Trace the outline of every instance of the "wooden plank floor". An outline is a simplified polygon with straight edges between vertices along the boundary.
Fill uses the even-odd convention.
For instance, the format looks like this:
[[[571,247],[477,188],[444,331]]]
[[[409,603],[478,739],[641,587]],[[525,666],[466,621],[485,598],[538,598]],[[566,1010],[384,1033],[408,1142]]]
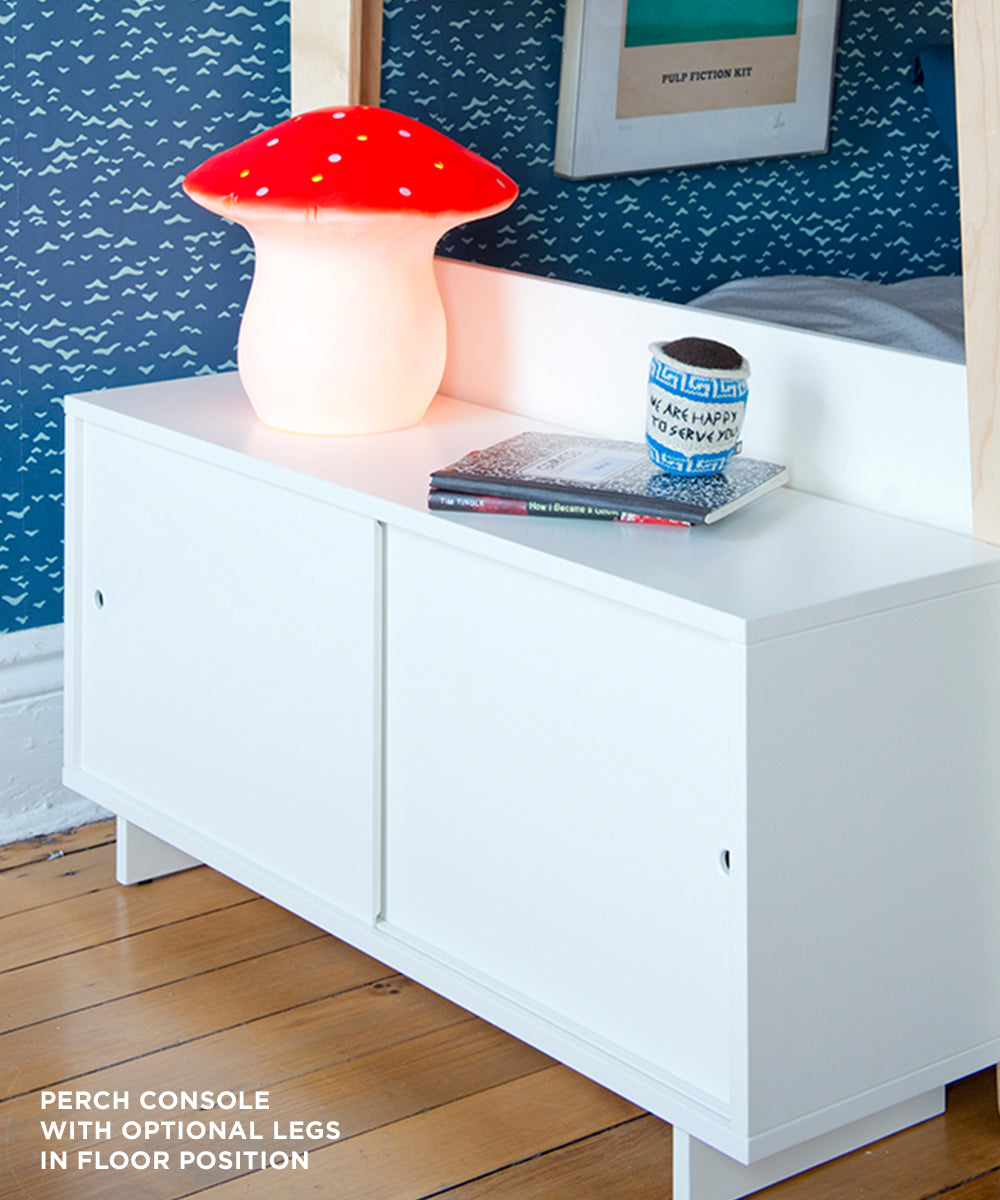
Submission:
[[[104,822],[72,833],[0,848],[0,1197],[22,1200],[171,1200],[196,1194],[216,1199],[339,1197],[351,1200],[412,1200],[445,1194],[452,1200],[668,1200],[671,1194],[669,1126],[205,867],[130,889],[114,884],[113,824]],[[992,1070],[951,1086],[947,1114],[759,1194],[771,1200],[994,1200],[1000,1196],[1000,1128]],[[268,1092],[268,1111],[141,1111],[142,1092]],[[224,1149],[259,1155],[307,1150],[309,1169],[210,1166],[209,1158],[180,1167],[180,1152],[217,1154]],[[253,1122],[261,1140],[211,1140],[181,1141],[163,1136],[169,1120]],[[41,1110],[45,1092],[129,1093],[128,1111]],[[108,1136],[92,1124],[47,1141],[41,1121],[109,1121]],[[302,1143],[274,1138],[294,1121],[320,1122],[323,1136]],[[151,1137],[129,1138],[131,1120],[159,1122]],[[155,1170],[130,1155],[166,1153],[168,1166]],[[66,1166],[41,1167],[45,1151],[66,1152]],[[326,1135],[330,1121],[339,1122],[339,1139]]]

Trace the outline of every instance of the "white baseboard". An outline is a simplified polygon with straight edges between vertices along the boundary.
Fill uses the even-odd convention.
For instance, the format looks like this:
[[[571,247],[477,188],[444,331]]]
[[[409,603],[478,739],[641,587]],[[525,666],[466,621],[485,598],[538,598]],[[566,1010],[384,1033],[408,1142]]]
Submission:
[[[62,786],[63,626],[54,625],[0,635],[0,844],[64,830],[111,816],[106,810]]]

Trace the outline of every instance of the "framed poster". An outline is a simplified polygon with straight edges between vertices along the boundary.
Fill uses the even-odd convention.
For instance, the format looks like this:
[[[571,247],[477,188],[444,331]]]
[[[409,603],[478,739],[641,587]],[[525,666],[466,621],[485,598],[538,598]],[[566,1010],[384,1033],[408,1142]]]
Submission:
[[[828,146],[839,7],[839,0],[567,0],[555,161],[555,173],[573,179],[773,156],[824,152]]]

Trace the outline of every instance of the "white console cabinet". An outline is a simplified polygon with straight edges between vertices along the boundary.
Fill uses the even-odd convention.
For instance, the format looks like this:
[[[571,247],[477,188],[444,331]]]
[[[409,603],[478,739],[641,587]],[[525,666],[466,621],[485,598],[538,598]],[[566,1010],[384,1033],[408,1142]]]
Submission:
[[[1000,704],[1000,553],[969,538],[784,489],[706,529],[528,518],[440,516],[424,507],[430,470],[538,422],[440,397],[416,429],[364,439],[309,439],[257,424],[234,374],[71,397],[68,401],[67,783],[121,815],[123,880],[204,860],[673,1122],[676,1200],[729,1200],[942,1110],[944,1084],[1000,1058],[1000,786],[995,738]]]

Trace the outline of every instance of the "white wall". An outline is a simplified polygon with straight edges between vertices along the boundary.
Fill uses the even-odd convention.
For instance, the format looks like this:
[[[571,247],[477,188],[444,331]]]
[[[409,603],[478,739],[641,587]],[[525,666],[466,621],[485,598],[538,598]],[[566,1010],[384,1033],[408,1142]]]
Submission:
[[[106,811],[61,785],[62,752],[63,632],[61,624],[0,635],[0,844],[70,828],[109,816]]]

